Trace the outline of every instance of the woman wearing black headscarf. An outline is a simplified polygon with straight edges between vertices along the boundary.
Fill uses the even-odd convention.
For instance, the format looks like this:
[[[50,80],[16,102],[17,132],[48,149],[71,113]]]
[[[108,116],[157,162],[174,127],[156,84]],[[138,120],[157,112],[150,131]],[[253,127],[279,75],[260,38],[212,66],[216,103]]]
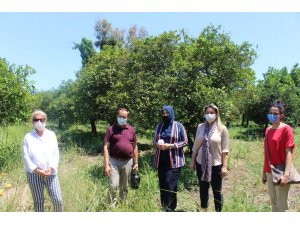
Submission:
[[[175,116],[173,108],[170,106],[164,106],[162,109],[162,122],[158,124],[155,131],[155,135],[153,141],[155,148],[154,167],[158,169],[159,184],[160,188],[160,193],[161,205],[166,212],[173,212],[177,205],[177,186],[179,178],[181,167],[185,165],[185,161],[183,149],[188,143],[186,132],[182,124],[176,121],[175,120]]]

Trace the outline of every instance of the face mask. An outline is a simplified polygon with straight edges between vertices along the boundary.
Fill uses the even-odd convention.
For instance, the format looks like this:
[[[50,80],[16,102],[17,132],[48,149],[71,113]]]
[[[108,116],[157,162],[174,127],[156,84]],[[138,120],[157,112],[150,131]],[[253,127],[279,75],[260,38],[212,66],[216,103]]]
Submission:
[[[127,119],[119,117],[117,117],[117,121],[120,126],[123,126],[127,124]]]
[[[216,118],[216,114],[205,114],[204,116],[207,121],[210,122],[214,122]]]
[[[268,114],[267,116],[270,122],[272,123],[276,123],[278,121],[279,117],[278,115]]]
[[[43,131],[45,129],[46,123],[45,122],[37,121],[39,122],[34,122],[34,126],[36,130],[41,131]]]
[[[169,120],[169,116],[162,116],[162,119],[164,123],[168,122]]]

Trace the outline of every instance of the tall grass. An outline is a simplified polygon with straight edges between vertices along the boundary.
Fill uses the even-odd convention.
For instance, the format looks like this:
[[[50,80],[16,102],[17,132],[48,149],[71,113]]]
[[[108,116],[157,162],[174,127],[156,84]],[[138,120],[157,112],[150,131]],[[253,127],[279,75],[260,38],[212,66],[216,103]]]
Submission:
[[[21,149],[22,141],[26,133],[31,129],[29,125],[13,125],[15,126],[5,127],[0,127],[0,171],[3,170],[8,171],[14,168],[16,168],[20,166],[21,160]]]
[[[58,130],[54,124],[50,128],[56,132],[60,145],[61,157],[58,174],[62,190],[65,211],[74,212],[155,212],[160,211],[160,198],[157,173],[152,167],[153,151],[150,138],[139,137],[139,147],[140,151],[139,164],[139,170],[141,178],[140,188],[136,190],[130,189],[128,195],[127,201],[114,208],[110,207],[107,200],[108,192],[108,179],[104,174],[102,148],[103,135],[106,129],[106,124],[98,124],[99,134],[92,136],[88,126],[73,126],[66,130]],[[266,186],[261,183],[261,178],[263,162],[263,147],[262,138],[256,131],[250,132],[243,128],[229,128],[230,138],[230,154],[228,166],[228,176],[223,180],[224,211],[237,212],[262,212],[271,210]],[[13,183],[14,188],[5,192],[5,196],[0,197],[0,211],[33,211],[33,205],[31,196],[25,176],[24,166],[20,164],[21,160],[21,144],[23,136],[32,128],[26,125],[1,129],[0,135],[5,141],[5,146],[13,146],[12,143],[19,143],[12,156],[20,163],[8,161],[7,165],[13,164],[18,165],[11,169],[2,168],[8,173],[0,179],[1,184],[8,181]],[[196,173],[189,170],[190,158],[186,157],[187,165],[182,168],[178,191],[178,211],[185,211],[194,212],[199,211],[199,199],[198,184]],[[291,189],[289,198],[291,211],[300,211],[300,185],[293,185]],[[295,166],[300,170],[300,153],[298,152],[300,143],[300,129],[296,129],[295,136],[296,151],[294,161]],[[46,194],[45,207],[46,211],[52,211],[52,205],[48,196]],[[214,211],[213,198],[210,189],[209,211]],[[9,156],[6,152],[5,159]]]

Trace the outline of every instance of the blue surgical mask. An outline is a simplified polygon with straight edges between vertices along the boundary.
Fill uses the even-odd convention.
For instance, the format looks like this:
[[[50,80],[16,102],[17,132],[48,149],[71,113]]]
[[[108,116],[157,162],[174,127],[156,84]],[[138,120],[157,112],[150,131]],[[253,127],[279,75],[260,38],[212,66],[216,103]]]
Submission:
[[[269,114],[267,116],[270,122],[272,123],[276,123],[278,121],[279,117],[279,115]]]
[[[120,126],[123,126],[127,124],[127,119],[119,117],[117,117],[117,121]]]

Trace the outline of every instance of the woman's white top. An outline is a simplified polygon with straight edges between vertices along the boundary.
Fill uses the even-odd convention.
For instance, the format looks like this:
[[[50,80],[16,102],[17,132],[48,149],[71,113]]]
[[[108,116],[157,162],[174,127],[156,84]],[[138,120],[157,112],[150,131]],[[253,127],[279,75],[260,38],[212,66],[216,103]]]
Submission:
[[[52,168],[52,175],[58,174],[57,173],[59,158],[59,153],[58,144],[56,136],[54,132],[47,129],[45,129],[43,135],[40,137],[36,132],[36,130],[30,131],[32,132],[26,134],[23,141],[22,150],[22,154],[24,162],[26,167],[26,171],[31,173],[37,168],[43,169],[47,169]]]

